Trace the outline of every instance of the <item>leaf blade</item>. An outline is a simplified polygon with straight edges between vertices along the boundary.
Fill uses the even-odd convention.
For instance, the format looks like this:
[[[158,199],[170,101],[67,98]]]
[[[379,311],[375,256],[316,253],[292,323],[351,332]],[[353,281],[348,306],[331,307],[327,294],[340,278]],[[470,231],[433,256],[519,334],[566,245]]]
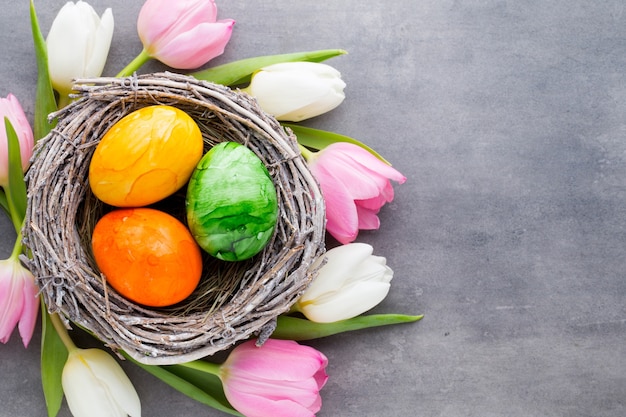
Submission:
[[[58,413],[62,404],[64,394],[61,382],[63,368],[68,356],[67,350],[61,339],[55,329],[51,321],[43,299],[41,307],[42,313],[41,372],[41,376],[42,386],[48,414],[48,417],[55,417]]]
[[[283,126],[290,129],[296,136],[300,144],[306,147],[318,150],[320,150],[334,143],[341,142],[347,142],[358,146],[366,150],[386,164],[391,165],[387,160],[383,158],[380,154],[370,147],[354,138],[333,132],[317,129],[289,123],[282,123]]]
[[[10,213],[17,231],[19,232],[26,213],[27,197],[26,185],[23,174],[19,138],[18,140],[17,134],[7,116],[4,119],[7,141],[8,141],[8,156],[9,170],[8,181],[9,185],[6,193]]]
[[[48,58],[46,42],[41,32],[35,9],[33,0],[30,0],[30,10],[31,28],[35,51],[38,73],[34,117],[34,129],[35,140],[40,139],[48,134],[54,128],[54,122],[48,122],[48,115],[57,110],[56,100],[49,75],[48,66]]]
[[[277,320],[277,326],[272,336],[274,338],[301,341],[321,338],[345,332],[395,324],[409,323],[418,321],[422,319],[423,315],[414,316],[410,315],[392,314],[378,314],[361,316],[332,323],[318,323],[297,317],[287,316],[279,316]]]

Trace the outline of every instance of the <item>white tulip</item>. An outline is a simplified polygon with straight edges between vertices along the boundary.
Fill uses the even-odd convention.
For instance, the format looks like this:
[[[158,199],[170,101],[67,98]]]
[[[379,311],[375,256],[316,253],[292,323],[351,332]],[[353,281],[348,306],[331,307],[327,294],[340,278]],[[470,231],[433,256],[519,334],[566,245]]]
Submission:
[[[266,112],[274,116],[278,120],[295,122],[314,117],[329,111],[341,104],[345,97],[343,90],[346,85],[342,79],[339,71],[329,65],[310,62],[289,62],[271,65],[263,68],[254,74],[250,84],[244,91],[256,98],[261,108]]]
[[[360,243],[349,243],[330,250],[310,267],[312,271],[319,268],[319,274],[296,303],[295,309],[301,312],[311,321],[323,323],[333,322],[351,318],[359,315],[379,304],[388,294],[393,273],[392,269],[386,265],[386,258],[372,255],[373,249],[371,245]],[[324,258],[328,261],[320,268]]]
[[[111,9],[106,9],[101,18],[97,14],[90,4],[79,0],[76,4],[68,2],[61,8],[53,22],[46,40],[48,55],[48,67],[53,87],[63,97],[68,96],[72,89],[72,80],[76,78],[89,77],[97,77],[101,75],[105,65],[113,35],[114,21]]]
[[[141,417],[141,412],[140,400],[133,385],[117,361],[111,356],[102,350],[98,349],[82,349],[76,348],[70,351],[69,356],[62,373],[62,384],[68,405],[74,417]]]

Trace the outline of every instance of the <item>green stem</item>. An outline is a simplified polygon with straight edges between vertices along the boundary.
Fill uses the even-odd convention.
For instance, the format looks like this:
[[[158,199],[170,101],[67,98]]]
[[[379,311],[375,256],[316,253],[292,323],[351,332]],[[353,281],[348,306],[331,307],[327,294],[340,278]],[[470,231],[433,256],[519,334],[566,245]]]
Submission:
[[[314,156],[314,152],[311,151],[307,148],[300,144],[298,144],[300,151],[302,155],[306,161],[310,161]]]
[[[116,77],[124,77],[132,75],[136,71],[149,60],[152,58],[144,48],[137,57],[134,58],[123,70],[118,73]]]
[[[53,314],[49,314],[50,320],[58,335],[68,351],[71,352],[79,348],[74,344],[74,343],[70,337],[66,327],[62,322],[58,314],[54,313]]]
[[[23,219],[21,219],[19,214],[18,214],[16,209],[14,208],[14,204],[10,197],[9,199],[9,211],[11,219],[17,234],[18,234],[18,241],[22,240],[21,239],[21,232],[23,225]],[[20,248],[21,250],[21,246],[20,244]]]
[[[10,258],[16,260],[16,262],[19,258],[20,253],[21,254],[23,246],[22,245],[22,236],[21,231],[18,230],[17,238],[16,239]]]
[[[182,366],[192,369],[211,374],[219,377],[220,373],[221,365],[219,364],[209,362],[200,360],[195,360],[190,362],[179,364]]]

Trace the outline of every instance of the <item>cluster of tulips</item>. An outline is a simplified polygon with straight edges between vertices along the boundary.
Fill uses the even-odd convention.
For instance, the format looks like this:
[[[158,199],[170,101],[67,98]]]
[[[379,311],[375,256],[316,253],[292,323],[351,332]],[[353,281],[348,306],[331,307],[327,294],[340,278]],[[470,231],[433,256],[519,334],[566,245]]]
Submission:
[[[328,360],[324,354],[294,340],[306,340],[307,328],[318,337],[354,329],[419,320],[420,316],[389,315],[361,316],[358,322],[353,320],[378,304],[387,296],[393,274],[384,257],[374,255],[371,245],[355,242],[359,230],[379,228],[378,210],[395,197],[392,182],[402,183],[407,179],[368,147],[353,139],[300,126],[299,122],[334,109],[344,100],[344,83],[339,72],[318,59],[342,54],[340,49],[318,55],[305,53],[274,56],[274,64],[255,67],[255,59],[231,63],[229,69],[248,68],[249,74],[244,86],[241,77],[225,81],[211,68],[190,73],[198,78],[237,87],[256,98],[262,108],[295,132],[301,145],[302,154],[320,185],[326,206],[327,231],[340,245],[331,249],[311,267],[319,271],[318,276],[294,306],[289,316],[280,317],[275,334],[260,347],[251,340],[236,346],[222,365],[198,360],[180,366],[218,378],[228,403],[217,402],[208,387],[199,387],[206,396],[205,403],[234,415],[255,416],[313,416],[321,407],[320,391],[326,382]],[[26,194],[23,174],[27,171],[36,141],[47,133],[46,114],[35,114],[34,132],[16,97],[10,94],[0,101],[0,204],[15,226],[17,237],[14,250],[8,259],[0,261],[0,342],[6,343],[17,326],[25,348],[29,344],[36,325],[39,306],[39,293],[34,276],[20,263],[20,256],[29,256],[21,241]],[[139,14],[136,27],[144,49],[117,76],[132,76],[148,59],[156,59],[176,70],[196,70],[223,52],[230,39],[235,21],[230,19],[217,20],[217,8],[213,0],[146,0]],[[39,68],[39,85],[48,86],[49,111],[63,106],[72,101],[72,80],[100,76],[106,62],[114,28],[113,12],[108,8],[100,17],[87,2],[67,3],[58,13],[44,42],[39,30],[33,3],[31,7],[36,52],[48,66]],[[49,415],[57,415],[64,395],[73,416],[140,416],[140,400],[132,384],[116,360],[102,349],[79,349],[72,340],[61,318],[43,311],[43,317],[51,322],[67,350],[58,387],[54,387],[55,375],[47,375],[48,386],[44,386]],[[174,383],[161,378],[185,394],[190,386],[184,382]],[[143,367],[160,377],[159,367]]]

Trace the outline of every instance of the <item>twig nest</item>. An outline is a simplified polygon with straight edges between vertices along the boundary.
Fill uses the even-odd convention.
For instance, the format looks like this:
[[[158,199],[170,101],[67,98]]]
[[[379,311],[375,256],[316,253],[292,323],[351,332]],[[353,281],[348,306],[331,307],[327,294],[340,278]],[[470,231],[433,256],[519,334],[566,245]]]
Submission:
[[[50,117],[59,120],[56,128],[39,142],[27,176],[29,201],[24,230],[24,243],[33,251],[28,267],[34,273],[50,313],[58,312],[95,335],[114,350],[121,349],[140,362],[147,364],[175,364],[204,357],[228,348],[238,341],[258,334],[262,340],[270,335],[278,315],[287,311],[314,278],[308,268],[324,251],[324,205],[320,189],[299,152],[295,137],[259,108],[255,100],[246,94],[179,74],[162,73],[128,78],[97,78],[77,81],[78,100]],[[232,141],[246,146],[264,163],[275,186],[278,200],[278,220],[270,241],[260,253],[245,261],[225,262],[206,255],[203,260],[203,272],[199,287],[186,300],[168,308],[148,308],[134,303],[116,293],[96,265],[91,248],[91,237],[96,221],[112,209],[92,194],[88,182],[88,173],[91,157],[98,143],[111,126],[130,112],[155,104],[169,105],[184,111],[194,119],[202,131],[205,153],[218,143]],[[185,188],[155,206],[185,222]]]

